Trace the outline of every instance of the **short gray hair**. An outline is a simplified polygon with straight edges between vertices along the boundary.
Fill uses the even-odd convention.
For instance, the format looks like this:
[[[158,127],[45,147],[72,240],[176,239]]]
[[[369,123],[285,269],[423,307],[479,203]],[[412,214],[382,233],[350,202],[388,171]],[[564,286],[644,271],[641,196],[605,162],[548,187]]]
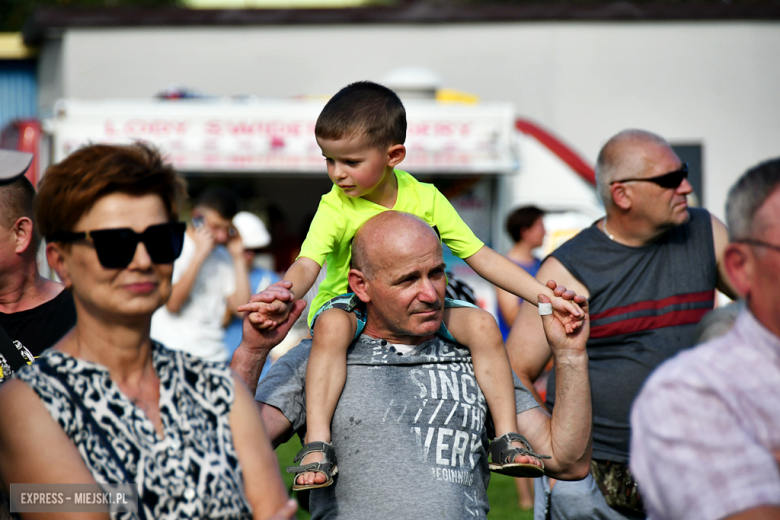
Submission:
[[[612,182],[618,179],[618,174],[622,171],[626,177],[636,177],[648,167],[644,155],[637,154],[633,149],[641,144],[651,143],[669,146],[667,141],[658,135],[644,130],[634,129],[627,129],[620,132],[608,140],[599,153],[595,169],[595,174],[598,192],[603,204],[607,207],[612,204],[611,191],[610,187]]]
[[[726,215],[730,239],[735,240],[751,237],[753,231],[755,214],[765,201],[780,185],[780,157],[762,163],[748,170],[735,184],[729,192],[726,205]]]
[[[351,246],[351,257],[350,268],[361,272],[366,278],[371,279],[375,277],[375,269],[370,261],[368,251],[368,244],[366,239],[356,234],[353,238]]]

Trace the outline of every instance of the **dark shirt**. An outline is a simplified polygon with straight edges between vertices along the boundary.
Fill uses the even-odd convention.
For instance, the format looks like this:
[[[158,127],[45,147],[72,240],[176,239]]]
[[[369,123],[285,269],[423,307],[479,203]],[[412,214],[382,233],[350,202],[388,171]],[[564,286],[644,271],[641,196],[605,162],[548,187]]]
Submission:
[[[32,362],[32,358],[39,356],[42,352],[56,343],[76,324],[76,313],[72,295],[69,290],[64,290],[51,300],[35,308],[9,314],[0,312],[0,325],[12,342],[0,341],[0,369],[4,372],[0,376],[0,383],[9,377],[17,369],[22,365]]]
[[[696,323],[713,307],[717,273],[710,215],[706,210],[691,208],[689,222],[670,230],[656,241],[641,247],[630,247],[610,240],[595,224],[580,233],[551,254],[588,289],[591,324],[590,334],[587,346],[593,406],[593,458],[628,463],[630,430],[629,419],[630,407],[646,378],[660,363],[693,345]],[[548,381],[547,400],[551,406],[555,396],[555,378],[551,375]]]

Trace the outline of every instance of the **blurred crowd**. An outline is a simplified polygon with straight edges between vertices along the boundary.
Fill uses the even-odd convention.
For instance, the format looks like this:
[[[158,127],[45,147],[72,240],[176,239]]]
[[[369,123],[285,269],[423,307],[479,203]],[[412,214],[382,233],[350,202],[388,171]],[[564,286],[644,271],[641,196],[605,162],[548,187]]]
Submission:
[[[308,359],[314,322],[296,321],[329,271],[315,264],[309,291],[291,286],[300,244],[277,244],[261,216],[242,209],[239,196],[226,185],[204,187],[189,204],[184,183],[154,149],[142,144],[127,146],[89,145],[49,168],[36,188],[24,176],[30,156],[0,150],[0,478],[10,505],[13,483],[138,482],[138,508],[110,511],[112,518],[292,518],[296,505],[288,501],[272,448],[296,432],[307,441],[293,489],[312,489],[312,510],[318,518],[377,518],[395,510],[398,518],[429,518],[437,510],[460,518],[485,517],[488,452],[491,470],[531,478],[517,478],[518,507],[534,511],[534,519],[780,519],[780,159],[763,162],[744,173],[729,192],[725,224],[706,209],[689,207],[688,169],[664,138],[645,130],[625,130],[608,139],[598,155],[595,180],[606,214],[543,259],[538,255],[545,238],[545,210],[530,205],[514,209],[505,219],[512,245],[504,258],[540,282],[539,299],[521,297],[497,275],[495,316],[514,376],[483,362],[476,344],[489,341],[493,328],[477,329],[478,317],[444,303],[445,284],[450,301],[475,300],[469,287],[442,267],[440,241],[458,241],[434,219],[437,238],[425,217],[373,215],[345,243],[352,256],[344,272],[352,299],[341,331],[347,342],[330,372],[344,371],[324,439],[311,439],[311,401],[333,391],[324,382],[314,386]],[[504,377],[516,385],[509,432],[502,445],[496,402],[476,390]],[[359,199],[360,172],[350,186],[337,178],[340,151],[326,156],[334,189]],[[420,312],[425,289],[403,300],[419,284],[429,284],[434,302]],[[41,254],[56,275],[56,281],[40,275]],[[435,414],[427,415],[425,400],[441,398]],[[718,291],[738,303],[718,308]],[[340,140],[317,136],[324,151]],[[416,320],[427,311],[436,327]],[[105,513],[79,513],[79,518],[108,517]],[[280,246],[289,262],[275,264]],[[489,451],[481,440],[497,437]],[[328,337],[323,325],[314,336]]]

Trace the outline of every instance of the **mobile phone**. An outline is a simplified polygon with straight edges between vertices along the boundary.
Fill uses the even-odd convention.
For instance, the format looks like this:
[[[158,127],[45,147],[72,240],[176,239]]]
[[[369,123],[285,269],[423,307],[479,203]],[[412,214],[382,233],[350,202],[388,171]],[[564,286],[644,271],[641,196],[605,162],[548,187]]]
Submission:
[[[203,217],[199,215],[197,215],[192,217],[192,224],[195,229],[199,229],[203,227],[205,223]]]

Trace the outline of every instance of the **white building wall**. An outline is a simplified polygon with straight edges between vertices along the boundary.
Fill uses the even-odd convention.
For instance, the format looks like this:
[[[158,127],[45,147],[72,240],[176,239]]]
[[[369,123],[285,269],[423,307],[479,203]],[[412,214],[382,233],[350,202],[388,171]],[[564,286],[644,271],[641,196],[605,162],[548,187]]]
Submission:
[[[351,81],[366,79],[380,80],[390,69],[410,65],[428,66],[443,76],[446,87],[475,93],[485,100],[511,101],[517,105],[519,114],[536,121],[567,141],[593,163],[605,139],[626,127],[651,129],[674,142],[703,144],[704,205],[721,218],[728,188],[748,166],[780,154],[780,62],[780,23],[742,22],[595,23],[572,22],[496,23],[409,25],[302,25],[242,27],[94,29],[68,29],[61,44],[52,39],[46,44],[61,60],[41,60],[41,68],[61,67],[40,77],[54,77],[59,83],[41,84],[41,101],[44,112],[56,96],[91,99],[149,97],[173,83],[216,95],[255,94],[263,96],[330,95]]]

